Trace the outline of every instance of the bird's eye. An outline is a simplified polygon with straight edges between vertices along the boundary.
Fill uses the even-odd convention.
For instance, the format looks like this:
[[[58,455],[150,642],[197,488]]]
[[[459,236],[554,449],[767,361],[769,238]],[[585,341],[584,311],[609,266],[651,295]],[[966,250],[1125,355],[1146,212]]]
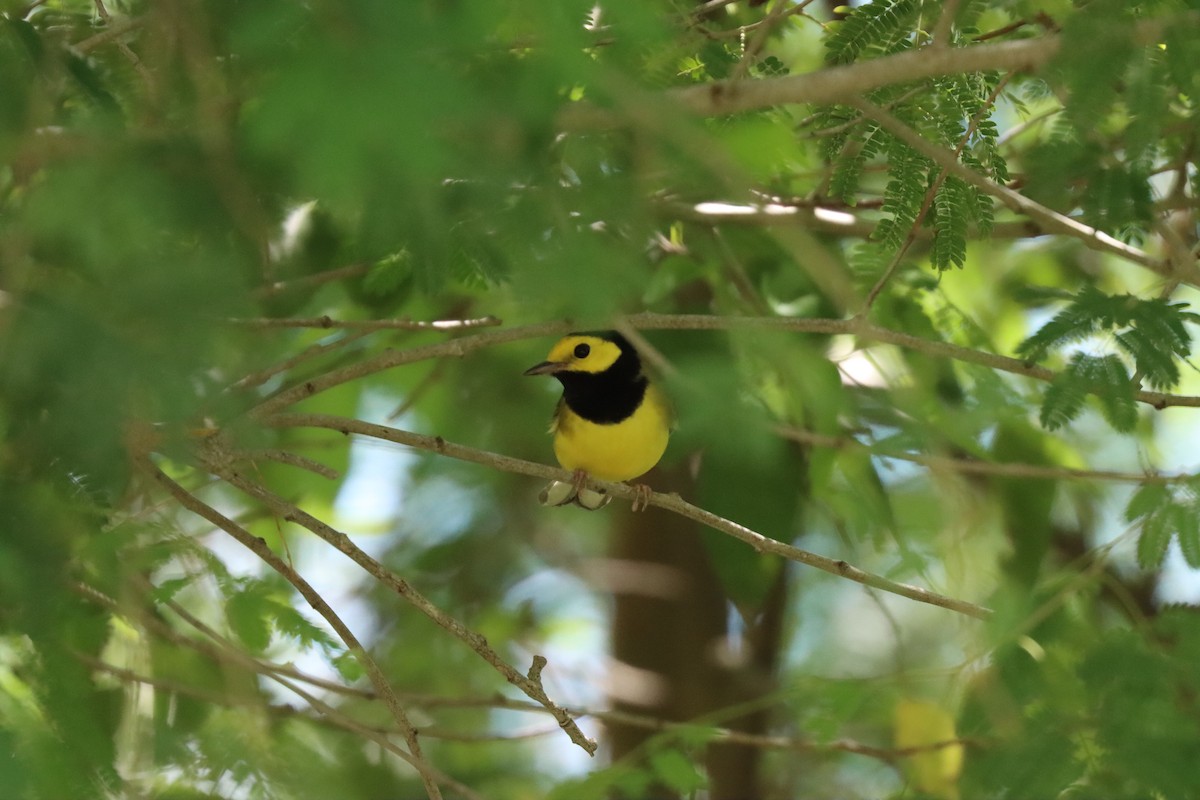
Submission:
[[[590,352],[590,347],[586,344],[578,344],[574,350],[574,356],[579,359],[586,358]]]

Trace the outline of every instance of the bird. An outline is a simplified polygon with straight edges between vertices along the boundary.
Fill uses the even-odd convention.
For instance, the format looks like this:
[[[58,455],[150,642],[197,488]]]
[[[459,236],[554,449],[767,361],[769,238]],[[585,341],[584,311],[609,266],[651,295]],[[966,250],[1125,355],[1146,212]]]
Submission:
[[[671,406],[665,395],[645,374],[636,348],[617,331],[572,332],[554,344],[546,360],[524,371],[525,376],[552,375],[564,388],[550,425],[555,455],[561,466],[575,473],[570,484],[554,481],[539,494],[543,505],[557,506],[572,503],[592,511],[604,507],[612,498],[605,492],[584,488],[587,477],[618,483],[640,477],[656,465],[665,452],[673,422]],[[647,508],[650,488],[637,484],[632,510]]]

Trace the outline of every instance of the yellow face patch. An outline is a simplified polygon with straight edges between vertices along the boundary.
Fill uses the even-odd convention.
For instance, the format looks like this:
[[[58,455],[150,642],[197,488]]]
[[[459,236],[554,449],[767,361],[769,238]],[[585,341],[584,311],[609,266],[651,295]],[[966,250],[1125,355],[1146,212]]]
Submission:
[[[555,344],[548,356],[547,361],[567,365],[565,369],[576,372],[595,373],[602,372],[614,364],[621,355],[621,350],[617,344],[599,337],[588,335],[573,334],[565,337]]]

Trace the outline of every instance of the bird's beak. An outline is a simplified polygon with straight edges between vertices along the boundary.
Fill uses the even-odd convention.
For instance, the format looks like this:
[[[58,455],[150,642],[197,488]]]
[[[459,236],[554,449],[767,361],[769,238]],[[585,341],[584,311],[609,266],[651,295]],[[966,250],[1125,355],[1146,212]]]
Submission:
[[[565,370],[569,365],[565,362],[546,361],[538,364],[526,370],[523,375],[527,376],[544,375],[550,375]]]

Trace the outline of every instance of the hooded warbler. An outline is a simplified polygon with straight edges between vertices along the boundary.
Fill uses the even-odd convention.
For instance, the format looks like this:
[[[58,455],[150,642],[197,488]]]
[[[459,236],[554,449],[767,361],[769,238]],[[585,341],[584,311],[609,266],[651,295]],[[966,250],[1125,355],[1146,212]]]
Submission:
[[[573,483],[552,482],[540,495],[542,504],[558,506],[573,502],[592,511],[602,507],[612,499],[605,493],[587,489],[582,485],[588,476],[607,481],[626,481],[641,476],[657,464],[666,448],[672,421],[670,406],[664,395],[644,374],[638,353],[625,337],[614,331],[571,333],[555,343],[546,360],[525,371],[524,375],[553,375],[562,384],[563,394],[553,414],[550,431],[554,436],[554,452],[562,468],[575,471]],[[649,488],[638,485],[633,509],[646,508]]]

